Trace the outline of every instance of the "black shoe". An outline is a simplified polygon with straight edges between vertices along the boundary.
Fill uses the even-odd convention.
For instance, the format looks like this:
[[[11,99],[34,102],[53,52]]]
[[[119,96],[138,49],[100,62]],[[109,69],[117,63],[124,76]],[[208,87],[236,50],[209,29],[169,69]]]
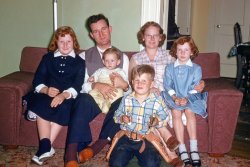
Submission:
[[[192,161],[192,165],[193,167],[201,167],[201,160],[199,159],[194,160],[191,158],[191,161]],[[192,151],[192,152],[190,152],[190,154],[195,153],[199,154],[197,151]],[[193,157],[191,156],[191,157]]]
[[[188,158],[181,161],[185,162],[184,163],[184,167],[192,167],[192,164],[190,158]],[[179,152],[179,156],[181,156],[181,154],[187,154],[187,152],[185,151],[180,153]]]

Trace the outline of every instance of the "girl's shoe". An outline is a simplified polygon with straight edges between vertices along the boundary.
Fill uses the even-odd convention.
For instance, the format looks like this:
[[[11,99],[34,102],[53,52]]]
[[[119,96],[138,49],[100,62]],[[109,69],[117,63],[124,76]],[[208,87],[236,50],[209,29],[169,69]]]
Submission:
[[[191,158],[187,158],[181,161],[185,162],[184,163],[184,167],[192,167],[192,163],[190,159]],[[179,154],[180,157],[182,154],[189,154],[185,151],[180,153]]]
[[[43,161],[43,162],[47,160],[55,154],[55,151],[53,147],[50,148],[52,149],[48,152],[44,153],[38,157],[39,159],[39,161]]]
[[[40,157],[38,157],[35,155],[34,155],[31,160],[33,161],[31,162],[35,162],[34,163],[41,166],[42,164],[43,166],[43,161],[40,161],[39,158]]]
[[[200,159],[194,159],[194,160],[191,158],[191,161],[192,161],[192,165],[193,167],[201,167],[201,160]],[[190,152],[190,154],[195,153],[199,154],[197,151],[192,151],[192,152]],[[191,157],[193,157],[191,156]]]

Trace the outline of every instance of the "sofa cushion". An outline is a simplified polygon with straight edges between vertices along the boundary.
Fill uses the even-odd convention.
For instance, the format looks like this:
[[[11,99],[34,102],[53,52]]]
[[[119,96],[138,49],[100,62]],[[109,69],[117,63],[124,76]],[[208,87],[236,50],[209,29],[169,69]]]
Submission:
[[[219,78],[220,76],[220,57],[218,53],[199,53],[199,55],[192,61],[195,63],[199,64],[201,66],[202,70],[202,77],[203,79],[214,78]]]
[[[46,48],[32,47],[24,47],[22,51],[20,65],[19,64],[20,71],[29,72],[35,73],[38,66],[42,58],[48,51]]]

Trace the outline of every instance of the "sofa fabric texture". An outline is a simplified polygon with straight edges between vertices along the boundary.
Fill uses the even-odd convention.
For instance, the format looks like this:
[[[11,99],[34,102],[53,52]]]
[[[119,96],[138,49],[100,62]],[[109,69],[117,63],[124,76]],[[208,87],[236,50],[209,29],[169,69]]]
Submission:
[[[203,75],[206,85],[205,89],[208,93],[207,107],[208,117],[204,119],[197,115],[197,127],[199,151],[214,154],[223,154],[229,152],[231,148],[237,122],[239,112],[243,96],[242,92],[235,88],[233,83],[227,79],[220,77],[220,55],[217,53],[199,53],[199,56],[193,61],[202,66]],[[32,82],[34,75],[43,55],[47,54],[47,49],[39,47],[24,47],[21,54],[20,66],[20,70],[7,75],[0,78],[0,120],[1,124],[0,133],[0,145],[11,145],[38,146],[38,135],[36,126],[36,122],[26,120],[24,112],[25,112],[25,105],[22,105],[22,97],[28,93],[32,88]],[[102,112],[90,123],[91,127],[93,141],[97,140],[105,116]],[[64,127],[53,145],[56,148],[64,148],[67,134],[67,127]],[[189,144],[187,132],[185,135],[185,141],[188,147]],[[130,58],[135,52],[125,52]],[[174,134],[173,129],[169,128],[172,132]]]

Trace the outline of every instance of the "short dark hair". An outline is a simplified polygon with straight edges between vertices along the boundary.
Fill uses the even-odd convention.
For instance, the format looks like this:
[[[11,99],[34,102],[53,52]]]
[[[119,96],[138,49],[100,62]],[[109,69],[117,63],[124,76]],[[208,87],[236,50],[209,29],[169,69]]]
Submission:
[[[92,32],[90,25],[91,27],[91,24],[98,22],[100,20],[104,20],[106,23],[108,27],[109,25],[109,21],[107,17],[106,17],[102,14],[95,14],[97,15],[93,15],[89,17],[88,18],[86,22],[86,27],[89,32]]]
[[[133,68],[131,74],[131,80],[134,80],[135,79],[135,75],[136,76],[140,75],[139,76],[146,73],[146,74],[150,74],[153,81],[155,76],[155,71],[153,67],[149,65],[143,64],[142,65],[138,65]]]

